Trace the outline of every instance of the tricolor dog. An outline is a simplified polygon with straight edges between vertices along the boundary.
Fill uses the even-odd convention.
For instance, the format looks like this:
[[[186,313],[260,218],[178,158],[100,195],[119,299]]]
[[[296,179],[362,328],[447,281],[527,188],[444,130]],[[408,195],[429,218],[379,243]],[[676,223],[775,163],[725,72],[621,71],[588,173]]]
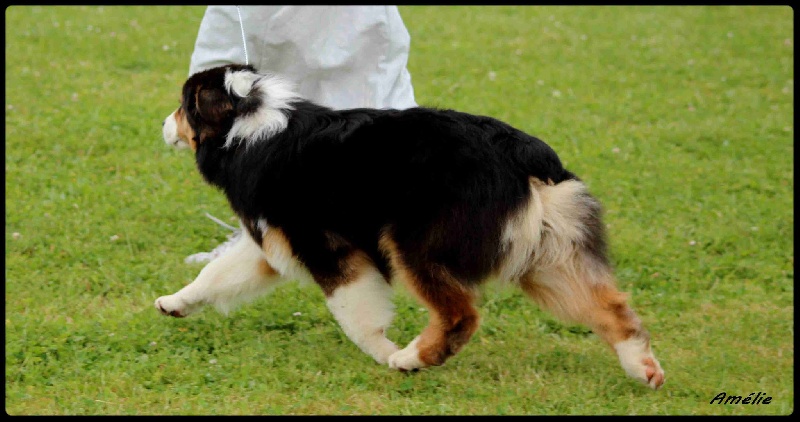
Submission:
[[[544,142],[493,118],[430,108],[333,110],[300,98],[284,79],[256,72],[252,66],[228,65],[193,74],[184,84],[180,107],[164,121],[163,133],[166,143],[191,148],[203,179],[223,191],[246,232],[232,249],[203,268],[195,280],[175,294],[158,298],[155,305],[162,313],[182,318],[210,303],[223,311],[268,291],[282,279],[311,279],[324,291],[328,307],[348,338],[378,362],[403,371],[443,364],[467,343],[480,325],[475,303],[478,286],[490,279],[505,280],[517,286],[538,305],[565,320],[585,324],[613,348],[627,374],[656,389],[664,383],[664,372],[651,350],[649,335],[617,286],[608,258],[600,205],[577,176],[564,168],[557,154]],[[394,316],[391,283],[403,284],[429,311],[429,325],[403,349],[384,335]]]

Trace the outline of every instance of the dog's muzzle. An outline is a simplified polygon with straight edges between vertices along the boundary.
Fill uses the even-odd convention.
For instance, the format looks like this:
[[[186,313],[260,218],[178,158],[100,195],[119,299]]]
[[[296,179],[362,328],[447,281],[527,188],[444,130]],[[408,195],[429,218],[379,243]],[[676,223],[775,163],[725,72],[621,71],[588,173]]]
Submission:
[[[165,143],[175,147],[182,148],[189,146],[183,141],[180,138],[177,131],[178,127],[177,122],[174,116],[174,113],[171,113],[162,123],[162,132]]]

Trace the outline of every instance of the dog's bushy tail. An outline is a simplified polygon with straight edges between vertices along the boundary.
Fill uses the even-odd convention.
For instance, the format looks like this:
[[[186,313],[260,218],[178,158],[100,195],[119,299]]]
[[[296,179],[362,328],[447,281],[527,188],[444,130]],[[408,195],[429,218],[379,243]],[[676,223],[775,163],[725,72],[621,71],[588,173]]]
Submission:
[[[530,177],[530,195],[528,203],[519,210],[506,227],[503,237],[507,250],[506,258],[499,277],[514,281],[524,274],[537,269],[561,266],[574,260],[589,261],[602,267],[608,267],[607,245],[600,204],[589,192],[581,181],[573,177],[557,183],[547,183],[534,177]]]

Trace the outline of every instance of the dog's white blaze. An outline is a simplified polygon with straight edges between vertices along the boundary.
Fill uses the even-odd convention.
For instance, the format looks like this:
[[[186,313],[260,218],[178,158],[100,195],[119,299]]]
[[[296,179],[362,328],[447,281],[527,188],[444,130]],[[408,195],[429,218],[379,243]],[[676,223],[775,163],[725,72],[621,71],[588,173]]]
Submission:
[[[247,71],[227,71],[225,78],[225,88],[231,93],[240,97],[257,96],[261,99],[261,105],[259,109],[252,113],[235,118],[233,125],[226,138],[225,148],[232,146],[236,138],[243,139],[247,146],[260,139],[268,138],[284,130],[288,124],[287,111],[292,109],[291,103],[299,99],[299,95],[295,92],[291,83],[279,77],[272,75],[263,75]]]
[[[360,349],[374,358],[378,363],[385,364],[388,360],[389,356],[398,350],[397,346],[385,337],[385,331],[391,323],[394,315],[394,306],[391,300],[393,290],[377,270],[370,268],[352,281],[336,289],[327,301],[327,306],[349,339],[355,343]]]
[[[174,116],[174,111],[165,120],[162,129],[162,133],[165,143],[172,146],[180,148],[187,148],[189,145],[178,136],[177,125],[177,121]]]

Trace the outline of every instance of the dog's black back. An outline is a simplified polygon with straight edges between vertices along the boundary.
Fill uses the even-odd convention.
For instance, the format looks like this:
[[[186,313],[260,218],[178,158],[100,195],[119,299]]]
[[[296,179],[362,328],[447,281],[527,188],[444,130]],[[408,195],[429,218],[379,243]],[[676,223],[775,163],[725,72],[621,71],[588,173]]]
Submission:
[[[447,110],[416,108],[405,110],[358,109],[335,111],[304,101],[297,101],[290,113],[286,129],[269,139],[250,144],[242,142],[230,149],[222,149],[219,140],[199,144],[197,151],[198,164],[205,177],[225,191],[233,207],[249,224],[253,238],[260,239],[253,216],[266,219],[267,225],[280,227],[291,241],[292,249],[313,273],[337,272],[340,259],[356,250],[366,251],[381,272],[388,276],[388,264],[378,247],[380,235],[387,230],[406,255],[409,266],[415,266],[415,259],[437,262],[463,282],[474,283],[483,279],[498,265],[502,229],[512,213],[529,199],[529,176],[556,184],[575,177],[563,167],[556,153],[545,143],[495,119]]]

